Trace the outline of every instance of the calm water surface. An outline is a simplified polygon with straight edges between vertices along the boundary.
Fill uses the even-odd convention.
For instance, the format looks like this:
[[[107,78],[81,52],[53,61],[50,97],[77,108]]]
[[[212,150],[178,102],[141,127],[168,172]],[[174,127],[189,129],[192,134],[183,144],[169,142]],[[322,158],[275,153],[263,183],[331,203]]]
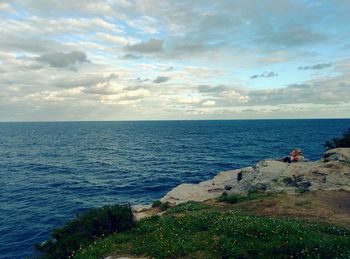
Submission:
[[[293,147],[301,147],[308,159],[319,159],[324,151],[322,144],[331,137],[340,136],[350,125],[350,119],[346,120],[269,120],[235,121],[179,121],[149,122],[68,122],[46,123],[0,123],[0,258],[22,258],[35,255],[33,245],[47,239],[52,228],[63,224],[78,212],[107,204],[122,203],[149,203],[161,197],[174,186],[184,182],[194,183],[211,178],[220,171],[248,166],[260,159],[286,156]]]

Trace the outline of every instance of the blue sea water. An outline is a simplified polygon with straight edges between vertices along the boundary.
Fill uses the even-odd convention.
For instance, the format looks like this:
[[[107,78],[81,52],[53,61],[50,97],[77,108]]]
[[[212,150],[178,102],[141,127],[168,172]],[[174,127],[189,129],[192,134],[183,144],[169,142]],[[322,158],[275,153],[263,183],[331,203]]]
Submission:
[[[320,158],[324,150],[323,143],[332,137],[340,136],[350,125],[350,119],[333,119],[331,120],[263,120],[207,121],[161,121],[139,122],[61,122],[39,123],[0,123],[0,258],[22,258],[35,255],[34,244],[48,240],[51,228],[63,225],[77,213],[92,207],[118,203],[149,203],[161,197],[172,188],[183,182],[190,182],[194,183],[211,178],[221,171],[238,168],[250,165],[261,159],[282,157],[289,154],[290,150],[295,147],[301,148],[307,158],[315,160]]]

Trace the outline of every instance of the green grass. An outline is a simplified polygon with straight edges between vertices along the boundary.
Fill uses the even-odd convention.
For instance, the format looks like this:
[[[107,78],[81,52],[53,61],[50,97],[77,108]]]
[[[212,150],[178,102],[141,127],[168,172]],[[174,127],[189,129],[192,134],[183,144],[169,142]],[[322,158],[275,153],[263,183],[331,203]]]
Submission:
[[[233,211],[220,211],[216,209],[196,210],[184,212],[183,208],[187,206],[194,208],[200,205],[194,203],[180,206],[180,214],[167,214],[161,217],[157,216],[141,220],[134,229],[122,233],[118,233],[97,241],[81,250],[76,254],[75,258],[102,258],[108,255],[139,255],[160,258],[188,257],[201,258],[288,258],[328,258],[331,254],[332,258],[350,258],[350,230],[348,229],[321,224],[307,223],[295,220],[250,216],[243,215]]]

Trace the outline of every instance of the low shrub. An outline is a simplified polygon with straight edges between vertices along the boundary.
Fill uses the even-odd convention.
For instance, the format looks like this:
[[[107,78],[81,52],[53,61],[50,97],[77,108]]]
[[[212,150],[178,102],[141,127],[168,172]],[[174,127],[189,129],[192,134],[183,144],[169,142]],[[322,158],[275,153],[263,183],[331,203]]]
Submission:
[[[157,200],[153,202],[152,205],[153,209],[155,207],[158,207],[163,203],[159,200]]]
[[[342,137],[338,138],[334,138],[328,141],[326,141],[325,145],[324,145],[327,150],[335,148],[344,147],[350,147],[350,127],[347,132],[344,133]]]
[[[170,209],[170,204],[167,202],[163,203],[160,203],[162,204],[158,207],[163,211],[166,211],[169,207]]]
[[[52,239],[41,244],[36,245],[36,249],[44,253],[44,258],[67,258],[72,255],[83,246],[87,245],[99,237],[118,232],[122,232],[131,229],[134,225],[132,209],[128,206],[114,205],[91,210],[83,214],[78,214],[77,218],[67,223],[63,227],[54,229],[52,233]]]
[[[245,197],[241,195],[231,194],[226,193],[228,192],[223,192],[223,194],[217,199],[221,202],[225,202],[233,204],[243,201],[245,198]]]
[[[169,207],[170,209],[170,204],[167,202],[163,203],[159,200],[157,200],[153,202],[152,207],[155,208],[157,207],[161,209],[159,210],[166,211]]]

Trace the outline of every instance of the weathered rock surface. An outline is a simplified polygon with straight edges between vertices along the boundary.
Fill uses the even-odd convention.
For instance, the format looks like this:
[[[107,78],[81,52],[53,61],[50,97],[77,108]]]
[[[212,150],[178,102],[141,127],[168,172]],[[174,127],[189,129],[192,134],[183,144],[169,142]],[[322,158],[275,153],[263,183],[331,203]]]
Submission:
[[[160,216],[164,214],[165,212],[166,211],[162,211],[158,208],[153,208],[151,204],[147,205],[134,205],[131,207],[134,217],[135,221],[138,221],[144,218],[149,217],[154,215],[158,215]]]
[[[303,191],[330,190],[343,190],[350,191],[350,148],[338,148],[330,150],[325,153],[325,158],[314,162],[299,162],[290,164],[272,160],[262,160],[252,167],[248,167],[240,169],[222,172],[216,176],[211,180],[205,181],[198,184],[182,184],[173,189],[164,196],[161,200],[163,202],[168,202],[172,204],[178,204],[190,201],[203,201],[219,197],[225,191],[230,194],[240,194],[245,195],[252,191],[261,190],[261,191],[286,192],[291,194]]]
[[[151,204],[147,205],[140,204],[138,205],[132,205],[131,208],[133,212],[143,212],[148,210],[152,208],[152,205]]]
[[[325,161],[337,161],[350,162],[350,148],[335,148],[337,149],[332,149],[326,152],[325,151],[324,158],[325,156]]]

